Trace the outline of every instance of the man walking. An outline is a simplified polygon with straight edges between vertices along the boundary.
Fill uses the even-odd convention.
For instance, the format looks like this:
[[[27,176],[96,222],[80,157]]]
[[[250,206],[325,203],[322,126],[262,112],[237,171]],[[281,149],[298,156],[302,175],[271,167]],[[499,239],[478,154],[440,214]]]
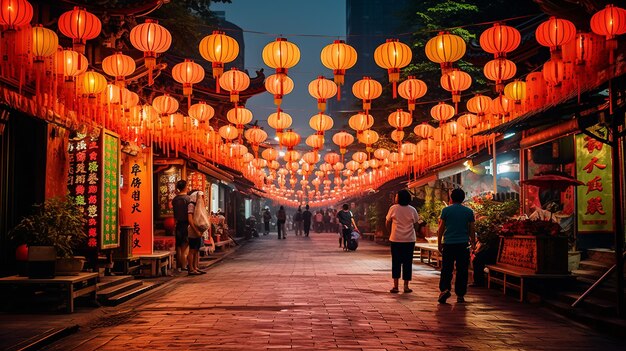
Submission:
[[[304,233],[307,238],[309,235],[311,224],[312,214],[309,210],[309,206],[308,203],[305,207],[305,210],[302,215],[303,221]]]
[[[457,295],[457,303],[465,303],[464,296],[467,290],[468,272],[470,257],[470,248],[473,250],[475,246],[474,215],[472,210],[462,205],[466,195],[462,189],[454,189],[450,196],[452,204],[442,210],[439,222],[438,239],[438,248],[442,255],[442,266],[439,286],[440,292],[438,302],[444,304],[451,295],[451,283],[456,262],[455,294]]]
[[[295,230],[295,236],[302,235],[303,228],[303,224],[302,211],[301,207],[299,206],[295,214],[294,213],[293,219]]]
[[[189,245],[188,244],[188,228],[189,224],[188,217],[188,206],[191,200],[188,194],[187,184],[187,180],[179,180],[176,184],[177,195],[172,200],[172,205],[174,217],[176,222],[175,229],[175,241],[177,265],[177,270],[180,272],[187,269],[187,257]]]
[[[270,231],[270,222],[272,218],[272,216],[268,207],[266,207],[264,213],[263,212],[264,230],[264,235],[268,235]]]

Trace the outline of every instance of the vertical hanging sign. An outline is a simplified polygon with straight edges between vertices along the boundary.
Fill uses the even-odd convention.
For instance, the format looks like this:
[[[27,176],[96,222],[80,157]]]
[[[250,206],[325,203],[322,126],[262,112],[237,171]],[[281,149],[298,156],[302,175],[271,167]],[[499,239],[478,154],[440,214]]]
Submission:
[[[119,246],[119,220],[118,216],[119,204],[119,172],[120,156],[119,137],[115,134],[109,131],[103,130],[102,141],[103,145],[102,160],[102,205],[101,236],[100,247],[103,249],[115,248]]]
[[[153,254],[152,197],[152,153],[150,148],[146,148],[137,155],[123,154],[123,160],[122,171],[124,182],[121,192],[122,212],[121,216],[123,225],[132,227],[132,251],[133,255],[147,254]]]
[[[590,232],[613,232],[613,187],[611,147],[587,135],[579,134],[576,138],[576,171],[577,179],[585,184],[577,186],[577,221],[579,233]]]

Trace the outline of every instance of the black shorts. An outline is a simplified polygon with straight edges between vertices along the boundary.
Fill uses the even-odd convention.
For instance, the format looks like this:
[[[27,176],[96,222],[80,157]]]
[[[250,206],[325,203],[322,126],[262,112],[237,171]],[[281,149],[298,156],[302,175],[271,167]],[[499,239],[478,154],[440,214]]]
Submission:
[[[190,225],[186,222],[179,222],[176,224],[175,233],[175,245],[176,247],[180,247],[188,244],[188,225]]]
[[[202,238],[201,237],[199,238],[188,238],[189,245],[189,249],[195,250],[199,250],[201,246],[201,242]]]

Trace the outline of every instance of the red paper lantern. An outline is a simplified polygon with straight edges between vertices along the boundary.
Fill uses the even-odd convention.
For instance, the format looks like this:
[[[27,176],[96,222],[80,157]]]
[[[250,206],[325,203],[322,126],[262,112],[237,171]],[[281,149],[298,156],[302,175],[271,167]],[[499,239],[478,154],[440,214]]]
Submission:
[[[152,20],[146,20],[146,22],[138,25],[131,29],[130,36],[131,44],[137,49],[144,52],[145,65],[148,70],[149,76],[149,85],[153,85],[152,72],[156,65],[156,59],[157,55],[168,50],[171,44],[172,38],[170,32],[162,26],[158,24],[158,21]]]
[[[515,50],[519,45],[521,41],[521,36],[519,31],[515,28],[498,23],[494,23],[493,27],[486,30],[480,35],[480,45],[486,52],[494,54],[494,58],[506,57],[506,54]]]
[[[562,82],[565,80],[565,66],[562,60],[548,60],[543,66],[542,72],[544,80],[551,86],[556,87],[560,87]]]
[[[274,95],[274,105],[281,106],[283,96],[293,91],[294,85],[294,81],[285,74],[281,73],[279,73],[268,76],[265,81],[265,87],[268,92]]]
[[[443,102],[440,103],[431,108],[431,116],[436,120],[442,123],[452,118],[455,114],[455,109],[454,107]]]
[[[486,96],[480,94],[476,94],[473,98],[469,99],[466,106],[469,111],[476,114],[480,117],[484,116],[490,109],[492,103],[492,99]]]
[[[62,34],[73,39],[73,49],[79,53],[84,54],[86,41],[97,37],[101,31],[101,20],[95,15],[86,11],[84,8],[74,7],[73,10],[63,13],[58,20],[58,27]]]
[[[0,0],[0,25],[7,26],[9,31],[14,31],[18,27],[28,24],[32,20],[33,14],[33,6],[26,0]]]
[[[374,59],[377,65],[388,70],[389,82],[393,83],[393,98],[396,98],[396,84],[400,78],[400,69],[406,66],[411,62],[412,54],[410,47],[396,39],[387,39],[385,43],[376,48],[374,54]]]
[[[367,113],[371,107],[371,101],[374,99],[379,97],[382,93],[382,85],[375,80],[368,77],[363,77],[363,79],[355,82],[352,88],[353,93],[355,96],[363,101],[363,108],[365,111]]]
[[[468,89],[472,83],[472,79],[470,75],[464,72],[459,69],[452,69],[447,73],[443,75],[440,79],[441,86],[446,90],[452,92],[452,100],[456,107],[460,99],[461,92]]]
[[[567,20],[554,17],[551,17],[550,19],[540,24],[536,30],[536,39],[540,45],[549,47],[553,58],[557,59],[561,59],[561,46],[575,39],[576,29],[573,23]]]
[[[591,28],[594,33],[605,36],[609,46],[610,54],[609,63],[614,64],[614,52],[617,47],[617,42],[615,39],[616,36],[626,33],[626,10],[612,5],[607,5],[605,9],[599,11],[591,17]]]
[[[230,101],[235,103],[239,101],[239,93],[245,90],[249,87],[250,83],[250,79],[247,74],[234,67],[232,69],[222,74],[219,80],[221,87],[230,92]]]
[[[132,57],[125,55],[120,52],[115,53],[115,54],[105,57],[102,62],[102,69],[107,75],[115,77],[116,83],[121,86],[125,86],[125,77],[133,73],[136,67],[134,59]]]
[[[353,47],[347,44],[342,40],[335,40],[332,44],[328,45],[322,49],[321,56],[322,64],[326,67],[333,70],[334,78],[334,82],[339,86],[344,84],[344,78],[346,70],[354,66],[357,60],[357,52]]]
[[[358,135],[364,131],[372,127],[374,123],[374,118],[370,115],[363,112],[359,112],[359,113],[354,115],[350,117],[348,123],[351,128],[356,131]]]
[[[320,75],[318,78],[310,82],[308,86],[308,90],[311,96],[317,99],[318,105],[318,109],[320,112],[324,112],[326,108],[326,101],[336,95],[338,90],[337,85],[331,81],[327,79]]]
[[[193,84],[197,84],[203,80],[205,76],[205,72],[203,67],[189,59],[185,59],[184,62],[176,64],[172,69],[172,78],[179,83],[183,84],[183,95],[188,97],[188,105],[190,105],[190,101],[193,90]]]
[[[514,77],[516,73],[516,65],[512,61],[502,58],[498,58],[490,61],[485,64],[484,69],[484,73],[487,78],[496,82],[496,91],[501,93],[504,87],[503,81],[510,79]]]
[[[426,94],[427,90],[427,86],[422,80],[416,79],[412,76],[408,76],[407,80],[406,80],[399,84],[398,88],[398,92],[400,96],[408,101],[408,110],[412,112],[415,110],[415,106],[416,100],[422,97]]]

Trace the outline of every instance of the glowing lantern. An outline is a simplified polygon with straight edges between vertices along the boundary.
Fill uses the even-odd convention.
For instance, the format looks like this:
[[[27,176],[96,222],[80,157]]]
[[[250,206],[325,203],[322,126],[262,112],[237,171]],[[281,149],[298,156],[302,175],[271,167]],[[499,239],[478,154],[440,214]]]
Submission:
[[[333,70],[334,78],[334,82],[338,85],[343,85],[346,70],[354,66],[357,60],[357,52],[353,47],[347,44],[342,40],[335,40],[333,43],[324,47],[321,52],[321,62],[326,67]]]
[[[309,83],[308,88],[309,94],[313,97],[317,99],[318,105],[318,109],[320,112],[324,112],[326,108],[326,101],[336,95],[338,90],[337,85],[331,81],[327,79],[320,75],[318,78]]]
[[[380,148],[374,151],[374,156],[375,158],[380,160],[384,160],[388,158],[390,153],[389,150],[388,150],[384,148]]]
[[[335,144],[340,147],[340,153],[342,156],[342,163],[343,161],[343,154],[344,156],[347,150],[347,146],[351,145],[354,141],[354,137],[350,134],[343,131],[342,131],[335,134],[332,139]]]
[[[275,129],[280,142],[284,128],[285,129],[290,127],[292,123],[292,119],[290,115],[280,110],[278,112],[270,114],[268,117],[268,122],[269,126]]]
[[[431,116],[436,120],[440,122],[440,124],[448,120],[454,116],[455,114],[455,109],[453,106],[440,102],[440,103],[431,108]]]
[[[82,88],[83,94],[87,95],[90,97],[94,97],[96,95],[106,90],[107,84],[106,78],[102,74],[92,71],[88,71],[83,74],[82,79]]]
[[[411,62],[412,54],[410,47],[396,39],[387,39],[385,43],[376,48],[374,54],[374,59],[377,65],[388,70],[389,82],[393,83],[393,98],[396,98],[396,84],[400,78],[400,69],[406,66]]]
[[[148,69],[149,77],[149,85],[153,84],[152,72],[156,65],[156,59],[157,55],[168,50],[171,44],[172,38],[170,32],[162,26],[158,24],[158,21],[152,20],[146,20],[145,23],[138,25],[131,29],[130,36],[131,44],[137,49],[144,52],[145,67]]]
[[[55,32],[44,27],[40,25],[31,28],[32,32],[32,36],[31,51],[34,57],[34,62],[42,62],[44,58],[52,55],[56,52],[58,45],[58,38]]]
[[[406,142],[402,144],[400,148],[400,152],[406,155],[412,155],[416,153],[417,149],[416,145],[412,143],[408,142]],[[449,125],[455,122],[452,122],[447,125]]]
[[[205,72],[203,67],[189,59],[185,59],[184,62],[176,64],[172,69],[172,78],[179,83],[183,84],[183,95],[188,97],[188,105],[190,105],[190,100],[192,93],[192,88],[193,84],[197,84],[203,80],[205,76]]]
[[[282,145],[286,146],[288,150],[293,150],[293,149],[301,140],[301,139],[300,135],[296,133],[291,130],[287,130],[287,131],[283,133],[281,140]]]
[[[496,85],[496,91],[501,92],[504,86],[503,81],[510,79],[515,76],[516,72],[516,65],[512,61],[502,58],[497,58],[499,59],[492,60],[486,63],[483,70],[486,77],[491,80],[495,81]]]
[[[416,79],[412,76],[409,76],[406,80],[399,84],[398,88],[398,92],[400,96],[408,101],[408,110],[412,112],[415,110],[415,104],[416,100],[422,97],[426,94],[427,90],[427,86],[422,80]]]
[[[264,159],[269,162],[276,160],[278,157],[279,156],[278,151],[272,148],[268,148],[264,150],[263,149],[262,155],[263,159]]]
[[[423,139],[428,139],[433,137],[435,128],[428,124],[428,123],[424,122],[424,123],[418,125],[414,128],[414,132],[417,136],[422,138]]]
[[[212,70],[213,78],[218,80],[224,69],[224,64],[235,60],[239,52],[239,46],[236,40],[220,31],[213,31],[212,34],[207,36],[202,39],[199,45],[199,52],[204,59],[212,63]],[[216,87],[219,92],[219,85],[216,81]]]
[[[391,134],[391,139],[396,142],[399,143],[402,141],[405,135],[405,134],[403,131],[399,130],[393,130]]]
[[[106,92],[107,102],[111,104],[119,104],[121,101],[121,89],[117,86],[113,84],[108,84],[106,88]]]
[[[219,128],[219,135],[229,143],[233,140],[237,138],[239,136],[239,132],[236,127],[235,127],[231,125],[225,125]]]
[[[275,69],[277,73],[283,73],[287,75],[288,69],[296,65],[300,59],[300,50],[295,44],[288,42],[286,38],[277,38],[276,41],[270,43],[265,46],[262,53],[262,57],[265,64],[270,67]]]
[[[227,113],[227,120],[236,126],[240,133],[243,131],[244,125],[249,123],[253,120],[253,115],[251,111],[245,108],[241,107],[237,107],[230,109]]]
[[[542,23],[537,27],[535,35],[539,44],[550,48],[552,58],[557,59],[561,59],[561,46],[575,39],[576,29],[573,23],[564,19],[559,19],[555,17],[551,17],[550,19]]]
[[[519,45],[521,41],[521,33],[515,28],[498,23],[494,23],[493,27],[486,30],[480,35],[480,45],[486,52],[494,54],[494,58],[506,57],[506,54],[515,50]]]
[[[448,136],[453,137],[457,135],[458,133],[458,127],[457,122],[449,122],[451,123],[447,123],[443,128],[443,133]]]
[[[404,128],[410,126],[412,122],[412,118],[410,114],[399,109],[391,113],[388,117],[388,121],[390,125],[400,132]]]
[[[515,104],[521,104],[521,101],[526,99],[526,82],[519,80],[515,80],[505,86],[504,91],[505,96],[510,100],[514,101]]]
[[[443,75],[440,79],[441,86],[446,90],[452,92],[452,100],[455,104],[455,108],[458,108],[458,103],[460,100],[460,96],[462,91],[469,89],[472,82],[472,79],[470,75],[458,69],[452,69],[447,73]]]
[[[125,84],[125,77],[133,73],[136,67],[134,59],[132,57],[125,55],[120,52],[115,53],[115,54],[105,57],[102,62],[102,69],[107,75],[115,77],[116,83],[123,87]]]
[[[313,165],[319,162],[320,161],[320,157],[319,154],[312,152],[307,152],[302,156],[302,160],[307,163],[311,165]]]
[[[465,129],[471,129],[475,127],[479,123],[479,119],[476,115],[468,113],[461,115],[457,120],[457,124],[461,126]]]
[[[152,107],[162,116],[166,116],[174,113],[179,109],[179,104],[177,100],[168,94],[163,94],[163,95],[155,97],[152,102]]]
[[[309,119],[309,126],[314,130],[320,135],[324,135],[324,132],[332,128],[333,126],[333,120],[331,117],[320,112]]]
[[[314,150],[318,150],[322,148],[324,144],[325,140],[323,135],[314,134],[307,137],[305,143]]]
[[[301,159],[301,155],[298,151],[294,150],[290,150],[290,151],[285,152],[284,159],[287,162],[295,162]]]
[[[493,114],[500,115],[506,115],[513,110],[514,105],[511,100],[510,100],[506,97],[503,95],[499,95],[499,96],[495,98],[492,102],[491,110]]]
[[[274,95],[274,105],[281,106],[283,96],[290,93],[294,89],[294,84],[293,80],[286,75],[287,74],[274,74],[267,77],[265,81],[265,87],[268,92]]]
[[[239,101],[239,93],[245,90],[249,87],[250,83],[250,79],[247,74],[234,67],[232,69],[222,74],[219,80],[221,86],[226,90],[230,92],[230,101],[235,103]]]
[[[467,110],[478,115],[480,117],[484,116],[490,109],[492,103],[492,99],[486,96],[479,94],[476,95],[467,101]]]
[[[252,128],[245,131],[244,135],[247,141],[250,143],[255,154],[255,156],[258,156],[259,145],[264,142],[268,138],[268,134],[257,126]]]
[[[378,81],[374,80],[369,77],[363,77],[363,79],[355,82],[352,88],[353,93],[355,96],[363,101],[363,108],[365,111],[367,113],[371,107],[371,100],[377,98],[381,95],[382,91],[382,86]]]
[[[354,115],[350,117],[348,123],[351,128],[357,132],[357,136],[366,130],[372,127],[374,123],[373,116],[370,115],[363,112],[359,112],[359,113]]]
[[[565,66],[562,60],[548,60],[543,66],[542,72],[544,80],[551,86],[556,87],[561,86],[562,81],[565,80]]]
[[[591,28],[594,33],[605,36],[610,50],[610,58],[609,63],[614,64],[614,52],[617,47],[617,42],[615,38],[618,35],[626,33],[626,10],[612,5],[607,5],[605,9],[599,11],[592,16],[591,21]]]
[[[57,74],[62,75],[67,79],[70,79],[79,75],[83,73],[87,70],[88,66],[88,62],[87,58],[83,55],[75,51],[71,50],[64,50],[57,53]]]
[[[452,63],[457,61],[465,55],[466,45],[463,39],[459,36],[451,34],[447,32],[441,32],[436,36],[428,41],[425,47],[425,52],[429,60],[441,64],[442,74],[446,74],[451,67],[452,69]]]
[[[86,11],[84,8],[74,7],[73,10],[63,13],[58,20],[58,27],[61,33],[69,38],[73,39],[73,49],[79,53],[84,54],[86,41],[97,37],[101,31],[101,20],[95,15]]]
[[[33,15],[33,6],[26,0],[0,0],[0,25],[7,26],[9,31],[14,31],[17,27],[25,25],[31,22]]]
[[[121,88],[121,102],[123,107],[127,110],[138,105],[139,101],[139,95],[125,88]]]
[[[201,122],[206,122],[214,116],[215,112],[214,108],[202,101],[201,102],[194,104],[189,107],[188,112],[189,116]]]
[[[580,66],[584,65],[592,60],[594,53],[601,51],[601,42],[600,38],[596,35],[592,33],[587,33],[579,32],[576,36],[573,49],[575,53],[575,63]],[[565,45],[564,50],[569,46],[570,45]]]
[[[324,161],[332,166],[333,166],[339,162],[340,160],[340,155],[333,152],[328,152],[324,157]]]
[[[376,132],[372,130],[366,130],[357,137],[358,141],[366,145],[366,148],[369,149],[371,145],[379,141],[379,134]]]

